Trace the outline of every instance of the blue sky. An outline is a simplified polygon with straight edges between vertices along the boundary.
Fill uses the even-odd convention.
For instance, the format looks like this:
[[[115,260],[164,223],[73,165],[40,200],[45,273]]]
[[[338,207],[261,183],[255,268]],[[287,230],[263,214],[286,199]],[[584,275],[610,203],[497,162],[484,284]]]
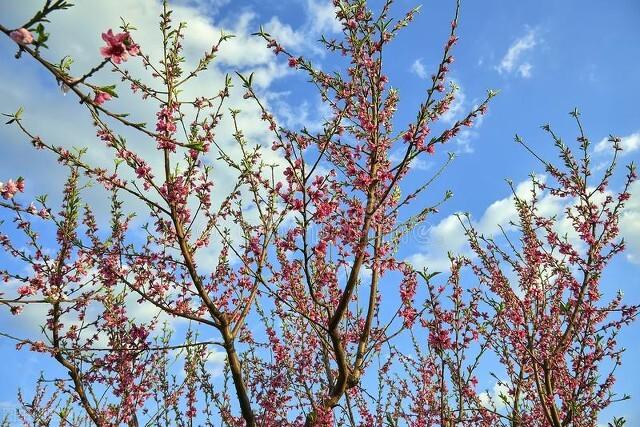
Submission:
[[[435,217],[429,219],[419,237],[407,245],[402,254],[418,263],[434,265],[442,262],[443,249],[466,252],[461,235],[450,214],[467,210],[487,233],[498,223],[509,219],[509,192],[505,178],[521,184],[530,172],[543,172],[540,164],[512,141],[516,131],[547,159],[553,156],[552,144],[539,126],[548,122],[568,141],[573,141],[577,130],[567,113],[577,106],[589,137],[594,143],[594,165],[607,160],[607,154],[596,146],[611,133],[623,138],[624,161],[640,160],[640,25],[640,2],[633,0],[606,2],[569,0],[565,1],[508,2],[493,0],[478,2],[466,0],[463,4],[451,78],[460,86],[459,115],[483,99],[487,89],[500,90],[483,122],[446,147],[459,155],[433,189],[432,201],[449,188],[456,194]],[[319,0],[249,1],[182,0],[173,2],[179,18],[190,22],[185,51],[192,56],[204,50],[221,27],[239,35],[222,54],[220,63],[194,91],[218,87],[221,74],[234,68],[256,72],[262,92],[282,120],[294,126],[316,121],[323,109],[302,76],[294,74],[266,49],[263,42],[250,36],[262,23],[294,52],[311,57],[324,68],[330,69],[336,61],[318,50],[318,35],[336,32],[327,3]],[[24,105],[26,122],[55,143],[80,146],[94,144],[90,123],[74,98],[64,97],[53,81],[30,60],[14,61],[14,45],[5,37],[0,42],[0,112],[11,112]],[[453,0],[425,2],[414,23],[394,42],[385,56],[391,83],[401,95],[399,123],[405,123],[412,118],[440,55],[454,8]],[[77,7],[53,17],[51,53],[56,59],[68,53],[74,56],[79,70],[98,62],[99,33],[118,24],[121,15],[141,29],[135,36],[143,46],[157,44],[156,21],[160,10],[156,0],[80,2]],[[55,193],[64,174],[45,153],[34,153],[13,128],[0,127],[0,182],[22,174],[29,179],[31,194]],[[630,249],[612,264],[604,278],[605,290],[624,289],[628,303],[640,302],[640,185],[633,187],[634,197],[623,217],[622,231]],[[619,372],[617,390],[635,397],[602,415],[604,420],[615,414],[627,416],[630,425],[640,424],[640,373],[635,361],[640,360],[640,323],[623,333],[620,343],[629,349]],[[1,377],[0,403],[11,406],[17,386],[27,386],[46,364],[37,356],[26,352],[15,353],[12,343],[0,338]],[[0,21],[6,26],[16,26],[40,5],[40,1],[0,2]],[[15,325],[17,319],[0,314],[2,329],[27,332],[30,325]],[[429,176],[447,156],[442,152],[423,163],[424,173]],[[248,111],[246,125],[248,134],[259,138],[264,136]],[[395,17],[418,4],[412,0],[398,0],[395,5]],[[125,96],[114,105],[145,115],[151,112],[139,110]]]

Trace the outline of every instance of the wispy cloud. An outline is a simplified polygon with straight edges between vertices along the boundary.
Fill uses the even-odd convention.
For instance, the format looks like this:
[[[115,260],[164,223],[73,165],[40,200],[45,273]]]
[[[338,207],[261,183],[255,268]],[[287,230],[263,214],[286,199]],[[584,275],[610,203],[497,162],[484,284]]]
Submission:
[[[446,271],[449,266],[448,252],[469,256],[473,256],[461,225],[456,215],[449,215],[438,223],[432,225],[426,224],[415,234],[416,243],[422,246],[422,250],[408,257],[408,261],[417,268],[427,267],[431,270],[440,271]],[[514,195],[505,198],[499,199],[490,204],[478,219],[470,218],[474,228],[481,234],[487,237],[495,237],[502,233],[502,229],[509,233],[515,230],[513,223],[518,221],[518,215],[514,202]],[[640,182],[634,182],[630,188],[631,198],[627,203],[621,215],[620,222],[620,233],[625,241],[627,261],[636,264],[640,264]],[[568,217],[561,215],[568,209],[575,209],[576,201],[563,200],[546,192],[538,202],[539,214],[549,217],[561,216],[556,225],[556,230],[559,235],[567,235],[573,245],[581,246],[580,239]],[[531,187],[531,180],[526,180],[515,186],[515,193],[521,198],[526,198],[530,195]],[[538,175],[537,180],[544,180],[546,176]],[[611,193],[607,193],[600,196],[604,198]]]
[[[335,18],[336,10],[332,1],[327,1],[307,0],[307,13],[308,13],[312,31],[317,34],[330,33],[337,33],[341,31],[341,23]]]
[[[625,243],[627,252],[627,260],[636,264],[640,264],[640,182],[634,182],[630,189],[631,197],[624,209],[620,221],[620,226],[621,236],[625,239]]]
[[[455,97],[449,108],[445,113],[441,115],[441,119],[447,123],[452,123],[456,120],[460,118],[466,112],[462,110],[464,110],[466,106],[466,95],[462,87],[457,80],[451,79],[449,83],[455,95]]]
[[[509,387],[502,382],[498,382],[494,384],[492,392],[486,391],[479,394],[480,403],[485,407],[496,410],[500,410],[506,407],[507,403],[511,404],[514,399],[509,397]]]
[[[410,70],[414,73],[419,77],[423,79],[427,78],[427,73],[424,65],[421,58],[419,58],[415,60],[411,66]]]
[[[343,29],[340,23],[336,18],[336,9],[331,1],[321,1],[307,0],[305,11],[305,23],[296,28],[282,22],[276,16],[272,17],[270,21],[264,25],[264,29],[294,54],[300,53],[307,57],[312,54],[322,57],[326,54],[326,50],[317,40],[323,35],[330,36],[340,32]],[[264,44],[261,39],[257,39],[263,46]]]
[[[408,261],[417,268],[427,267],[431,270],[440,271],[446,271],[449,267],[448,252],[472,256],[464,231],[456,215],[449,215],[438,223],[429,227],[418,235],[418,244],[423,244],[423,250],[409,257]],[[514,202],[514,195],[499,199],[490,204],[478,219],[471,218],[474,226],[478,232],[488,237],[492,237],[501,233],[501,228],[507,231],[514,230],[512,222],[517,220],[518,214]],[[544,215],[553,215],[561,212],[565,205],[554,196],[546,195],[539,203],[539,208]],[[515,192],[519,197],[526,198],[531,189],[531,180],[526,180],[515,186]],[[569,226],[564,223],[558,224],[563,231],[569,232]],[[538,179],[544,179],[540,175]]]
[[[623,137],[622,137],[619,144],[622,149],[621,155],[625,155],[640,149],[640,131],[639,131]],[[612,142],[609,141],[609,138],[604,138],[596,144],[594,148],[594,153],[601,153],[608,150],[612,147]]]
[[[467,129],[462,130],[458,135],[455,141],[457,147],[455,151],[456,154],[469,154],[474,152],[474,148],[471,141],[479,136],[478,132],[472,129]],[[477,128],[480,124],[480,119],[475,126]]]
[[[473,110],[477,108],[477,104],[472,106],[468,100],[464,90],[457,80],[451,79],[450,84],[455,93],[455,98],[450,107],[440,118],[447,124],[451,125],[457,120],[462,120],[469,110]],[[471,142],[479,136],[478,128],[481,126],[485,116],[479,116],[475,121],[474,125],[470,128],[463,127],[454,140],[456,146],[454,152],[457,154],[467,154],[475,152]]]
[[[448,83],[455,94],[454,100],[449,107],[450,108],[439,117],[445,124],[450,125],[456,121],[462,119],[464,114],[467,113],[470,102],[467,101],[467,97],[465,92],[458,80],[450,79]],[[473,129],[466,128],[461,131],[455,139],[456,147],[455,152],[459,154],[462,153],[472,153],[474,150],[470,142],[478,136],[476,129],[480,126],[483,119],[483,115],[477,119]],[[417,58],[410,67],[410,71],[423,79],[427,78],[427,72],[424,64],[421,58]],[[477,105],[472,108],[477,108]]]
[[[533,67],[530,63],[523,63],[525,64],[521,64],[518,68],[518,73],[524,78],[529,78],[531,75],[531,71]]]
[[[499,74],[512,74],[516,73],[524,78],[529,78],[532,74],[533,65],[527,59],[527,54],[540,43],[539,35],[537,29],[529,29],[525,35],[515,40],[509,48],[498,65],[495,67]]]

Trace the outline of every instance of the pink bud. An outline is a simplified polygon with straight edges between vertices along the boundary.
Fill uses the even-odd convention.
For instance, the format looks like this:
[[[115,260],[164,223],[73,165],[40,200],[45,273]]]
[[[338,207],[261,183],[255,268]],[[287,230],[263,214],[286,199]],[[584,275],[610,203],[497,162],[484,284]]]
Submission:
[[[33,43],[34,39],[30,31],[24,28],[19,29],[11,32],[10,37],[13,41],[21,45],[25,45]]]
[[[105,92],[100,91],[96,91],[94,99],[94,103],[98,105],[102,104],[106,101],[110,100],[112,97],[111,95]]]

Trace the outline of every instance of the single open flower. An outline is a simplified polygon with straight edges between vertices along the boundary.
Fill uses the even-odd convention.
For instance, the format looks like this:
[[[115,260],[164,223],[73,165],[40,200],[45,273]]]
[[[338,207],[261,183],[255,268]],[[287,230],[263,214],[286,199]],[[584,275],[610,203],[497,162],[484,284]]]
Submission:
[[[13,41],[21,45],[25,45],[33,43],[34,39],[30,31],[24,28],[19,29],[11,32],[10,37]]]
[[[102,56],[110,59],[116,64],[126,61],[131,56],[135,56],[139,54],[139,46],[133,42],[129,33],[125,32],[114,34],[110,28],[106,33],[102,33],[102,39],[108,44],[101,48],[100,51]]]

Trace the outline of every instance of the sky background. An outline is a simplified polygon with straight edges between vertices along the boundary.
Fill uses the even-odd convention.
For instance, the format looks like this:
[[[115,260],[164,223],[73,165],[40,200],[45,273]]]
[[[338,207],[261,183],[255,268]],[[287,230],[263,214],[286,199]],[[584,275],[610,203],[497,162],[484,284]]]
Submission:
[[[605,140],[610,133],[622,137],[623,163],[640,159],[640,5],[636,0],[607,2],[570,0],[562,1],[510,2],[487,0],[481,2],[463,1],[458,34],[460,38],[450,76],[461,89],[457,101],[448,117],[450,123],[483,99],[487,89],[500,90],[481,123],[420,164],[427,177],[446,159],[445,151],[454,151],[458,156],[426,198],[433,202],[448,188],[456,195],[415,232],[401,254],[418,265],[443,266],[447,249],[465,254],[464,238],[453,212],[470,212],[478,229],[488,235],[497,232],[497,224],[506,224],[514,215],[506,178],[518,185],[525,182],[529,173],[543,173],[541,165],[512,139],[517,132],[544,157],[551,159],[554,153],[551,141],[539,126],[548,122],[567,142],[575,142],[576,126],[567,113],[577,106],[593,148],[594,165],[604,164],[609,157]],[[189,61],[195,61],[218,36],[220,28],[237,35],[223,50],[213,68],[189,91],[216,93],[225,71],[255,72],[259,89],[282,123],[295,127],[316,123],[325,110],[303,77],[289,69],[284,61],[267,50],[262,40],[250,35],[262,25],[294,53],[308,56],[323,68],[332,69],[337,59],[322,52],[316,41],[322,33],[332,37],[339,30],[328,2],[311,0],[253,1],[178,0],[170,3],[176,8],[176,19],[189,22],[184,48]],[[72,96],[64,96],[53,80],[30,59],[14,60],[15,45],[6,37],[0,39],[0,112],[9,113],[24,105],[26,124],[51,142],[69,146],[97,146],[86,112]],[[120,26],[120,15],[140,29],[133,36],[148,52],[159,48],[157,25],[160,6],[157,0],[77,1],[78,6],[52,17],[49,57],[58,59],[67,54],[74,56],[74,70],[85,70],[99,61],[100,32]],[[398,89],[401,97],[398,120],[401,125],[412,119],[439,59],[454,9],[454,1],[426,1],[413,24],[401,33],[384,56],[391,85]],[[21,175],[28,179],[28,195],[51,193],[54,200],[65,173],[48,154],[34,151],[12,126],[1,126],[0,131],[0,182]],[[605,292],[623,289],[627,303],[640,303],[640,184],[633,185],[633,198],[623,215],[621,228],[629,249],[611,264],[603,279]],[[16,352],[13,343],[0,337],[0,408],[13,406],[17,387],[27,388],[46,365],[44,359],[26,351]],[[640,425],[639,322],[621,334],[620,344],[628,349],[618,375],[617,392],[631,394],[634,399],[617,405],[603,414],[603,420],[609,420],[613,414],[627,417],[629,426]],[[0,1],[0,23],[11,28],[17,27],[39,7],[40,1]],[[267,137],[252,108],[243,104],[239,88],[231,100],[244,108],[243,130],[257,142]],[[0,328],[21,333],[32,331],[38,314],[17,318],[1,313]],[[153,111],[124,95],[112,105],[143,117],[152,117]],[[396,18],[418,3],[413,0],[397,0],[393,9]],[[102,203],[99,194],[89,194],[89,202]],[[91,155],[99,161],[105,153],[96,148]],[[107,74],[99,74],[107,84],[115,80]]]

